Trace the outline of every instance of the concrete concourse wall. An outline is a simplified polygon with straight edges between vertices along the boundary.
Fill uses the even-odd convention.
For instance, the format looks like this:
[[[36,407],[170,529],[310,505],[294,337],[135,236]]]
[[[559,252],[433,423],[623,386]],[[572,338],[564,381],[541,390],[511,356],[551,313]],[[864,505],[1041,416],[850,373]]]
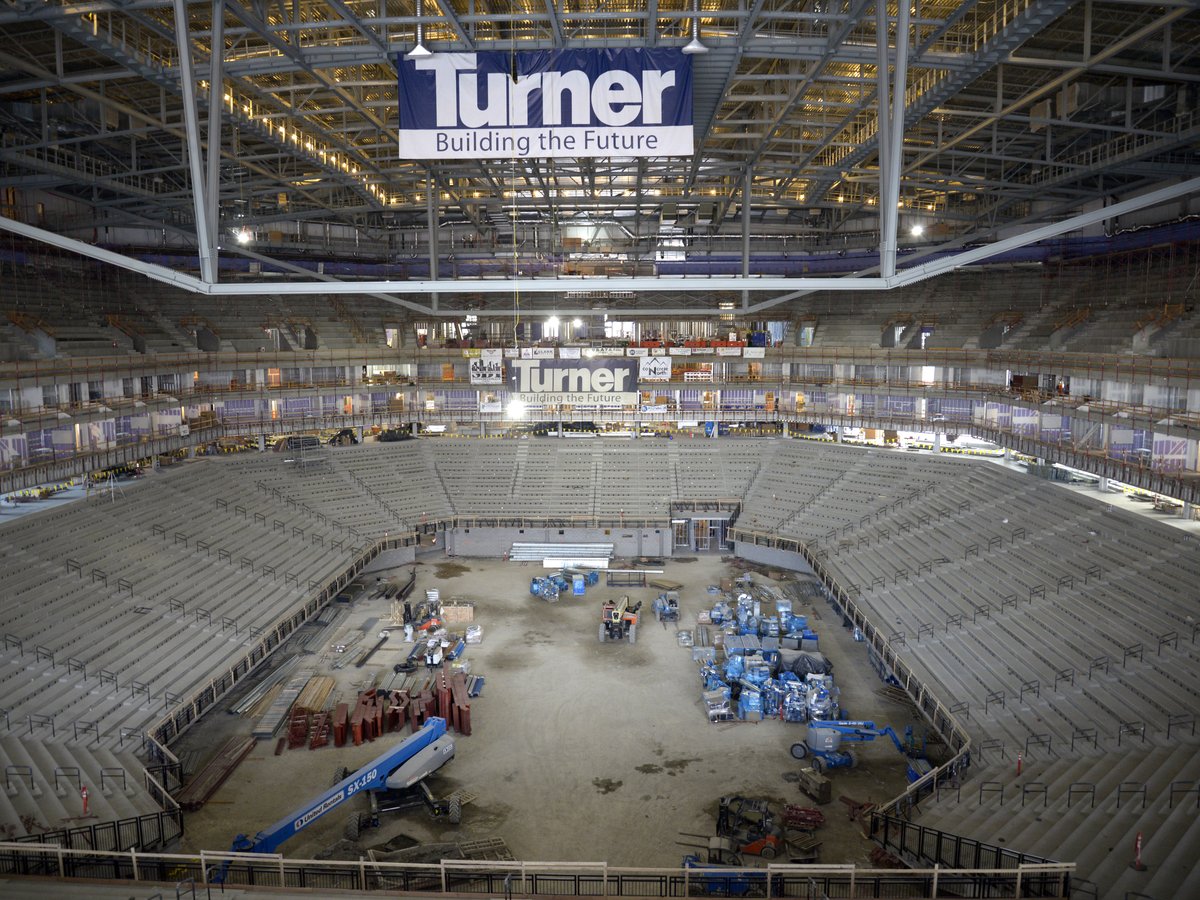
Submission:
[[[445,537],[445,548],[448,555],[454,556],[500,558],[507,554],[515,542],[576,544],[583,543],[613,543],[616,557],[655,556],[666,557],[671,555],[673,538],[670,527],[629,529],[578,528],[502,528],[482,527],[458,528],[447,531]]]
[[[787,569],[815,576],[816,574],[801,554],[796,552],[756,545],[748,542],[736,541],[734,545],[736,555],[741,558],[753,562],[773,567]]]

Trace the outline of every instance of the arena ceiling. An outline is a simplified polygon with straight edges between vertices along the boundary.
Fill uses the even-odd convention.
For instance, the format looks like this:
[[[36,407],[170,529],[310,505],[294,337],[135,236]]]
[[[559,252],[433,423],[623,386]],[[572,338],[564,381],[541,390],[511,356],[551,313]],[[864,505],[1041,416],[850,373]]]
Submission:
[[[176,0],[4,0],[0,8],[0,189],[4,216],[68,239],[104,243],[104,228],[125,227],[160,233],[199,252],[199,283],[218,280],[204,265],[205,249],[294,257],[334,246],[383,260],[426,243],[432,226],[451,253],[511,255],[515,266],[542,259],[542,277],[573,255],[632,278],[665,253],[743,255],[882,246],[881,269],[915,223],[926,229],[921,244],[959,247],[1027,228],[1071,229],[1079,213],[1151,190],[1170,200],[1195,192],[1200,163],[1200,12],[1196,3],[1086,0],[918,0],[906,10],[862,0],[284,0]],[[396,57],[414,48],[418,28],[431,51],[611,47],[681,47],[696,37],[706,50],[693,56],[696,153],[690,158],[536,159],[413,161],[399,157]],[[35,222],[19,213],[20,197],[36,190],[64,200]],[[898,71],[904,75],[899,119],[889,121],[885,102]],[[781,296],[782,283],[756,285],[758,299]],[[259,237],[253,248],[239,248],[233,238],[243,231]],[[210,98],[218,101],[220,128],[211,129]],[[180,52],[182,34],[191,50],[190,75]]]

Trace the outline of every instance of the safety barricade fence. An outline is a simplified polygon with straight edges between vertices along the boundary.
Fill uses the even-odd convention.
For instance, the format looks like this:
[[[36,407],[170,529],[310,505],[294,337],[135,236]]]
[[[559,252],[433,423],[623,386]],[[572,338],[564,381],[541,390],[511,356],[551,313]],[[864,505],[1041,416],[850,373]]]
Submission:
[[[874,898],[897,897],[951,898],[1030,898],[1069,897],[1074,864],[1020,864],[1012,868],[982,867],[963,869],[864,869],[849,865],[771,865],[766,868],[641,869],[612,867],[604,863],[561,863],[452,860],[436,864],[407,864],[372,861],[325,861],[290,859],[274,854],[103,852],[69,849],[51,844],[0,843],[0,875],[135,881],[148,884],[190,881],[200,884],[320,891],[345,890],[496,896],[578,896],[672,898],[713,895],[794,898]]]
[[[1057,862],[1051,860],[907,821],[901,817],[872,811],[869,825],[869,836],[887,851],[901,858],[921,860],[925,864],[944,866],[950,869],[979,868],[1014,870],[1031,867],[1036,871],[1043,867],[1049,867],[1048,873],[1027,882],[1027,890],[1032,891],[1040,887],[1048,893],[1034,896],[1059,897],[1070,884],[1069,878],[1063,879]]]

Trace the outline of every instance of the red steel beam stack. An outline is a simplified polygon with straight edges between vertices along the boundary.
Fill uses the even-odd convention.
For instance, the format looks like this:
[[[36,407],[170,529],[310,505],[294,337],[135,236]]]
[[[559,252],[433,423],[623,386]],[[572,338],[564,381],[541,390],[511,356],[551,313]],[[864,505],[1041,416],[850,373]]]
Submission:
[[[373,740],[375,736],[374,729],[374,710],[375,696],[374,691],[368,691],[360,695],[355,709],[351,717],[351,733],[354,744],[359,745],[365,740]]]
[[[435,672],[434,687],[437,698],[437,714],[446,719],[448,723],[452,723],[451,708],[451,695],[450,674],[444,665]]]
[[[288,736],[288,748],[293,749],[304,745],[308,741],[309,721],[309,714],[305,709],[293,708],[291,715]]]
[[[386,728],[388,732],[399,731],[406,720],[408,712],[409,698],[408,692],[404,690],[398,690],[391,693],[390,700],[387,710]]]
[[[257,742],[253,737],[231,737],[217,752],[211,760],[176,795],[177,802],[183,809],[191,811],[197,810],[209,799],[243,759],[253,750]]]
[[[314,718],[312,736],[309,745],[310,750],[326,746],[329,742],[331,728],[330,715],[327,711],[320,711]]]
[[[332,721],[333,731],[334,746],[341,747],[345,745],[347,738],[347,733],[349,721],[349,708],[347,703],[341,703],[336,706]]]
[[[450,680],[452,703],[450,721],[456,731],[465,736],[469,736],[471,732],[470,715],[470,702],[467,689],[466,675],[460,672],[453,675]]]

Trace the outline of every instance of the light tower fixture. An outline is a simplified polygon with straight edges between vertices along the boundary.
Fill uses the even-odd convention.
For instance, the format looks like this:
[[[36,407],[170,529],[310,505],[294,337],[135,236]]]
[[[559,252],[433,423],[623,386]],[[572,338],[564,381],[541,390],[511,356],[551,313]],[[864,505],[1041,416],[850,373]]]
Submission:
[[[691,41],[681,49],[683,53],[689,55],[693,55],[707,53],[709,49],[700,41],[699,34],[700,4],[700,0],[693,0],[692,7],[692,32]]]
[[[417,18],[416,29],[416,44],[405,56],[406,59],[420,59],[429,57],[433,54],[429,49],[424,46],[424,23],[422,18],[423,12],[423,4],[422,0],[416,0],[416,14]]]

